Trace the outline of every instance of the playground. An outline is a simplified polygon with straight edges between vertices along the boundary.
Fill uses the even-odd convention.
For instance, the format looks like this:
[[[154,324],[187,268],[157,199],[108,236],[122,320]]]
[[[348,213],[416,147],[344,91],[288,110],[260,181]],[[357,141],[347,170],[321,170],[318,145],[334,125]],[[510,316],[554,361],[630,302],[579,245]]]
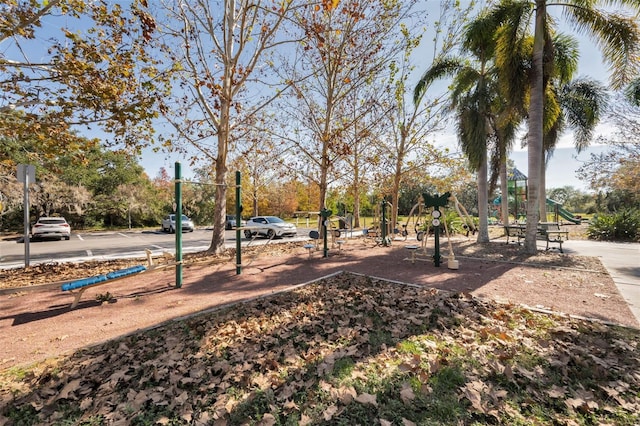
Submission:
[[[527,183],[529,178],[516,168],[513,168],[507,171],[507,188],[508,214],[511,222],[517,222],[522,223],[526,222]],[[577,225],[581,223],[581,218],[564,208],[561,203],[546,197],[547,218],[540,222],[551,222]],[[501,222],[502,197],[498,196],[493,201],[490,216],[495,223]]]
[[[498,339],[505,354],[522,352],[517,346],[534,322],[550,328],[546,333],[569,333],[573,321],[583,321],[579,339],[565,343],[579,348],[595,335],[590,351],[598,349],[607,324],[639,327],[637,320],[598,257],[568,256],[547,249],[530,256],[504,238],[502,227],[493,227],[492,242],[479,244],[473,235],[451,235],[443,216],[451,197],[460,218],[465,220],[456,199],[448,193],[424,196],[424,206],[415,219],[433,227],[433,237],[425,227],[421,238],[389,230],[382,202],[379,235],[363,232],[357,237],[333,224],[320,245],[312,236],[310,243],[289,242],[242,248],[242,273],[238,273],[240,254],[232,249],[225,257],[205,253],[154,259],[149,251],[145,259],[94,267],[81,266],[76,276],[71,265],[5,274],[0,291],[0,373],[8,379],[0,390],[2,405],[19,409],[0,411],[0,424],[7,416],[24,415],[49,419],[67,417],[58,409],[76,405],[81,415],[120,422],[149,417],[163,423],[166,413],[190,423],[196,419],[204,424],[219,418],[237,425],[262,405],[254,401],[255,389],[278,392],[277,401],[267,405],[280,416],[298,410],[288,390],[311,381],[299,381],[296,371],[307,369],[316,382],[309,388],[324,390],[345,360],[360,363],[377,357],[402,355],[402,345],[430,330],[430,334],[442,332],[444,341],[482,349],[470,356],[482,363]],[[335,407],[352,410],[360,418],[370,417],[350,401],[377,406],[376,395],[351,391],[336,398]],[[477,415],[495,415],[477,401],[478,389],[458,389],[449,393],[469,413],[469,401]],[[341,412],[329,407],[321,414],[305,402],[301,421],[316,417],[327,421]],[[192,401],[206,394],[212,396],[201,411]],[[276,424],[274,414],[261,412],[262,424]],[[408,417],[417,418],[432,410],[407,410]],[[401,392],[400,400],[412,400],[410,387]],[[631,360],[623,362],[628,371],[638,371]],[[475,371],[473,367],[463,382],[473,383]],[[304,360],[304,366],[286,366],[292,360]],[[26,392],[14,402],[13,388]],[[439,368],[436,359],[425,379]],[[497,366],[503,375],[502,366],[489,362],[488,372]],[[157,402],[166,402],[169,411],[158,407]],[[277,377],[293,380],[287,387]],[[331,211],[322,212],[329,225]],[[418,247],[425,256],[416,260]],[[59,282],[66,267],[66,282]],[[23,379],[14,372],[27,371]],[[441,228],[444,243],[438,245]],[[299,335],[298,328],[312,332]],[[513,330],[514,318],[521,324]],[[411,370],[411,360],[402,364]],[[455,330],[462,326],[462,338]],[[287,369],[285,377],[277,371]]]
[[[183,287],[176,287],[174,271],[167,269],[121,277],[107,286],[90,287],[74,309],[69,308],[70,297],[57,283],[0,290],[0,371],[4,384],[0,389],[0,416],[19,415],[49,424],[55,418],[69,418],[65,407],[80,407],[75,415],[131,423],[132,418],[161,422],[167,417],[185,419],[174,424],[211,423],[215,415],[232,421],[223,424],[240,424],[262,406],[279,415],[330,418],[346,410],[365,424],[374,424],[378,409],[387,412],[386,403],[407,407],[406,417],[416,419],[437,411],[401,402],[411,396],[410,389],[375,401],[376,393],[350,391],[331,398],[339,411],[314,412],[315,403],[292,406],[290,390],[303,386],[307,397],[324,392],[350,361],[357,370],[373,363],[400,365],[413,369],[417,347],[411,345],[426,335],[467,349],[464,356],[474,368],[461,370],[465,383],[473,384],[480,364],[489,372],[483,383],[497,387],[492,378],[502,377],[501,364],[488,360],[486,353],[518,354],[533,351],[543,357],[542,367],[562,355],[549,350],[548,338],[532,348],[537,333],[547,334],[573,357],[585,351],[575,369],[546,386],[552,392],[560,385],[567,389],[567,398],[584,391],[581,371],[596,372],[607,355],[616,352],[615,370],[626,383],[638,369],[634,350],[622,350],[629,358],[622,358],[621,348],[636,341],[632,330],[604,325],[600,322],[639,326],[599,259],[543,251],[535,256],[524,256],[518,247],[499,238],[488,244],[478,244],[466,237],[451,241],[461,268],[434,267],[433,262],[410,262],[402,239],[386,247],[364,238],[349,238],[341,249],[331,249],[328,256],[309,255],[299,242],[268,245],[268,250],[245,253],[252,262],[236,275],[232,252],[227,259],[185,255]],[[468,415],[487,415],[487,405],[473,404],[477,390],[460,387],[445,394]],[[509,401],[526,396],[531,402],[525,371],[514,361],[514,373],[522,391],[508,394]],[[253,397],[255,389],[273,390],[277,400],[267,406]],[[437,356],[443,366],[451,365],[448,357],[455,354],[446,342]],[[555,407],[543,390],[539,402],[552,417]],[[432,365],[424,380],[439,373],[437,364],[420,362],[414,365]],[[435,346],[426,346],[419,358],[430,360]],[[207,394],[203,412],[193,402]],[[637,377],[629,392],[637,399]],[[362,418],[364,405],[374,418]],[[260,412],[267,425],[273,414]],[[59,276],[52,270],[48,275],[49,283]],[[540,378],[534,378],[534,386],[540,389]],[[297,380],[299,373],[312,380]],[[224,392],[230,384],[236,391]],[[613,342],[603,349],[602,341]]]
[[[610,278],[597,258],[561,255],[553,252],[542,252],[532,257],[524,256],[515,245],[505,244],[503,238],[482,246],[467,238],[458,238],[451,242],[461,267],[456,270],[434,266],[432,262],[410,262],[404,244],[400,242],[390,247],[377,246],[358,239],[349,239],[340,250],[332,250],[327,258],[312,256],[298,243],[275,244],[255,258],[241,275],[236,275],[233,259],[210,259],[200,256],[185,264],[183,288],[175,288],[174,270],[168,269],[121,279],[105,287],[89,288],[75,309],[70,309],[71,296],[61,291],[59,283],[39,286],[6,288],[0,293],[0,346],[2,350],[0,369],[57,356],[88,345],[179,318],[232,303],[281,291],[339,272],[349,272],[451,292],[463,292],[474,296],[628,325],[638,324]],[[49,283],[56,280],[56,275],[49,275]]]
[[[403,246],[410,252],[409,259],[412,265],[416,263],[418,252],[422,256],[421,260],[431,258],[437,268],[446,261],[447,268],[454,270],[459,268],[452,242],[452,236],[461,230],[467,236],[476,234],[477,228],[475,221],[452,193],[446,192],[442,194],[423,193],[420,201],[415,204],[404,224],[392,224],[393,206],[384,198],[377,207],[373,226],[362,230],[364,239],[372,238],[376,246],[390,247],[400,236],[406,242],[409,236],[412,218],[415,237],[419,244],[414,243]],[[70,309],[77,307],[83,294],[94,287],[103,286],[130,277],[166,269],[175,269],[175,287],[181,289],[184,264],[181,233],[177,233],[175,254],[165,252],[164,262],[154,262],[151,250],[147,249],[146,265],[140,263],[90,276],[82,276],[70,281],[61,282],[61,290],[74,296]],[[335,216],[330,209],[325,208],[316,213],[322,220],[322,234],[313,229],[309,234],[310,241],[302,246],[307,252],[310,261],[314,252],[320,249],[318,242],[322,242],[322,257],[327,258],[330,250],[329,241],[332,251],[337,246],[339,254],[349,235],[354,236],[350,217]],[[492,202],[497,209],[497,216],[503,217],[499,209],[507,207],[510,215],[512,203],[515,225],[504,223],[507,246],[511,237],[517,238],[518,246],[525,237],[525,227],[517,221],[521,218],[518,207],[518,199],[523,212],[526,201],[526,176],[514,168],[509,173],[507,203],[499,197]],[[555,222],[539,222],[537,231],[546,241],[546,251],[554,248],[549,244],[558,244],[559,251],[563,254],[562,243],[568,239],[569,231],[560,228],[559,216],[578,226],[581,222],[580,218],[574,216],[555,201],[547,199],[548,205],[553,208]],[[178,228],[182,216],[181,165],[177,161],[176,166],[175,205]],[[238,227],[236,231],[235,258],[236,275],[241,275],[243,266],[253,263],[243,263],[242,254],[250,244],[242,249],[240,236],[243,228]],[[236,220],[240,223],[241,201],[240,172],[236,171]],[[444,214],[450,203],[459,217],[447,225],[448,219]],[[446,236],[448,254],[446,258],[441,253],[440,235]],[[428,253],[427,242],[429,235],[433,235],[434,242],[432,255]],[[254,259],[266,249],[262,248],[252,255]],[[245,237],[251,237],[251,229],[244,229]],[[312,212],[297,212],[305,215],[308,222]],[[106,300],[111,300],[111,295],[107,292]],[[275,234],[271,233],[269,237],[270,242]],[[520,180],[524,184],[517,187]]]

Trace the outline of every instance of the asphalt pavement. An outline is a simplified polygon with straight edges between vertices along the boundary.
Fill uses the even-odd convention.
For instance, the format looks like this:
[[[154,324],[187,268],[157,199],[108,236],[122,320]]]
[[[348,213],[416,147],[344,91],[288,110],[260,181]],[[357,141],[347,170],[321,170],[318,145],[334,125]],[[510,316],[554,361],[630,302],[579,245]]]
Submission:
[[[611,276],[620,293],[627,302],[636,319],[640,322],[640,243],[631,243],[605,242],[586,240],[569,240],[563,243],[563,249],[566,254],[570,254],[584,256],[598,257]]]

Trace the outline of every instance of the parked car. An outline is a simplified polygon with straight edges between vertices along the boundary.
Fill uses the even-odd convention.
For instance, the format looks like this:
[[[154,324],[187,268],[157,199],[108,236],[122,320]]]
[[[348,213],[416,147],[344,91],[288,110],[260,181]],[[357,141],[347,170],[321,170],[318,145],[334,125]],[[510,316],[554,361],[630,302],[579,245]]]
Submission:
[[[225,226],[225,230],[230,230],[236,227],[236,216],[234,215],[226,215]],[[241,221],[240,226],[244,226],[246,225],[246,221],[242,220]]]
[[[69,240],[70,238],[71,228],[64,217],[40,217],[32,227],[31,236],[32,240],[50,238],[55,238]]]
[[[164,218],[161,225],[163,231],[166,232],[175,233],[176,229],[175,219],[177,215],[173,214],[170,214]],[[190,218],[189,219],[186,215],[182,215],[182,232],[188,231],[189,232],[194,232],[194,225]]]
[[[261,235],[270,238],[289,236],[292,237],[297,234],[297,229],[295,225],[286,222],[280,218],[273,216],[259,216],[251,218],[247,221],[245,226],[251,229],[245,229],[244,234],[246,238],[251,238],[255,235]]]

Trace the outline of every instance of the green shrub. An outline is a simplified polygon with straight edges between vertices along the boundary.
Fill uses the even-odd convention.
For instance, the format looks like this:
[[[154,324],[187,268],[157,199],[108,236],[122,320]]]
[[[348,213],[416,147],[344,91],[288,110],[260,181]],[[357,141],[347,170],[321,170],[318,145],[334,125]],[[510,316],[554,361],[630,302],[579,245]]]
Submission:
[[[591,239],[613,241],[640,241],[640,209],[626,209],[616,213],[603,215],[595,215],[591,221],[591,223],[587,230],[587,236]]]

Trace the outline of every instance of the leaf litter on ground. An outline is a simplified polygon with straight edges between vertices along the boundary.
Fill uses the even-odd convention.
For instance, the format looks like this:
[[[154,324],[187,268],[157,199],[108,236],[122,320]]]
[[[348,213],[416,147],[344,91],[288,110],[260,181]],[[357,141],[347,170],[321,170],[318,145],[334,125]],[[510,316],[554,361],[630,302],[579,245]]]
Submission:
[[[219,425],[324,424],[579,424],[640,424],[640,332],[632,329],[530,311],[514,305],[503,305],[466,296],[344,273],[294,290],[176,321],[79,351],[73,355],[27,368],[15,368],[2,373],[0,391],[0,424],[60,424],[71,421],[77,424],[209,424]]]

